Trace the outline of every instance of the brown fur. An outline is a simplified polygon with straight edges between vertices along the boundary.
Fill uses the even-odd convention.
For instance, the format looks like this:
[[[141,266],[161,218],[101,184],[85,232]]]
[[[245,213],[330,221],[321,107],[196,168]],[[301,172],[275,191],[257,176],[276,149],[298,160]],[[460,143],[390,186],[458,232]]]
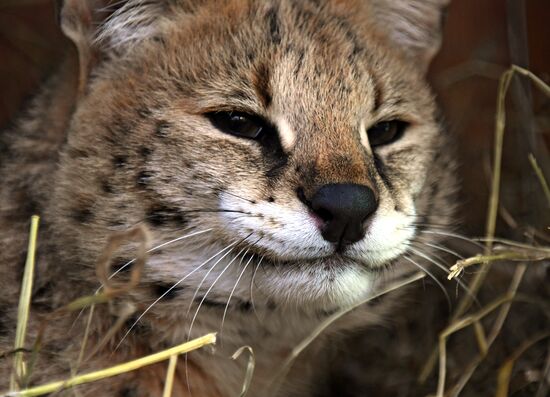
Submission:
[[[40,318],[73,299],[94,292],[98,286],[94,266],[110,234],[146,222],[159,244],[192,232],[211,229],[200,236],[167,246],[151,255],[140,285],[124,298],[97,308],[92,325],[89,347],[100,341],[117,319],[119,306],[131,301],[139,316],[158,295],[179,284],[143,317],[111,355],[127,328],[100,352],[81,366],[81,371],[112,365],[218,329],[226,302],[229,310],[216,354],[207,350],[188,355],[188,379],[179,367],[174,396],[227,396],[236,395],[242,384],[243,365],[228,358],[242,344],[254,347],[257,365],[250,396],[267,396],[270,379],[289,351],[329,313],[353,302],[393,276],[379,276],[380,268],[393,263],[394,275],[411,269],[400,253],[378,258],[378,246],[403,231],[399,229],[369,237],[346,256],[314,254],[326,244],[295,217],[306,212],[295,192],[300,188],[307,199],[327,183],[356,183],[371,186],[379,202],[377,227],[389,227],[390,217],[413,218],[424,224],[446,225],[451,223],[454,163],[446,135],[439,125],[437,110],[423,74],[439,43],[437,28],[443,1],[244,1],[130,1],[108,19],[99,11],[101,2],[64,2],[61,27],[77,46],[11,129],[1,134],[5,149],[1,161],[0,229],[2,321],[10,331],[13,327],[30,215],[40,213],[42,220],[29,340],[35,338]],[[66,377],[78,354],[86,317],[68,316],[50,325],[31,384]],[[281,116],[289,126],[289,143],[266,146],[217,131],[203,115],[218,110],[238,110],[258,114],[276,124]],[[160,364],[132,374],[78,388],[82,395],[160,396],[165,366]],[[363,142],[364,129],[385,119],[401,119],[410,125],[402,140],[375,150]],[[310,395],[324,365],[299,362],[277,395]],[[211,272],[197,265],[231,243],[236,265],[221,274],[225,261]],[[377,322],[387,303],[358,312],[342,329]],[[0,350],[11,349],[13,333],[0,334]],[[136,252],[130,245],[116,254],[122,263]],[[243,280],[228,303],[228,298],[242,268]],[[11,373],[10,359],[0,361],[1,374]],[[424,229],[411,221],[406,228],[415,229],[412,240]],[[6,389],[8,376],[1,376],[0,389]],[[323,337],[309,354],[322,350]],[[262,257],[263,267],[257,272],[253,270]],[[93,21],[104,21],[97,31]],[[306,244],[314,236],[317,246]],[[252,266],[243,267],[249,255]]]

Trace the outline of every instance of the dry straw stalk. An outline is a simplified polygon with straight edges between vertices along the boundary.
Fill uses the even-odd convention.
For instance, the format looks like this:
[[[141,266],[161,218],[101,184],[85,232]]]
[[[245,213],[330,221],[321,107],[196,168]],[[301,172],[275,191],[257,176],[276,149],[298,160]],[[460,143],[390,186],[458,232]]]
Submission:
[[[144,357],[104,369],[84,374],[78,375],[66,380],[54,382],[24,390],[6,393],[3,397],[28,397],[39,396],[58,391],[67,388],[115,376],[136,370],[143,367],[170,359],[171,357],[186,353],[216,342],[216,333],[211,333],[204,336],[176,346]]]
[[[34,274],[36,246],[39,221],[39,217],[35,215],[31,219],[30,235],[29,240],[27,256],[24,272],[20,297],[18,312],[15,343],[14,368],[10,381],[10,389],[16,390],[21,380],[25,378],[26,374],[26,365],[24,361],[22,349],[24,348],[26,332],[29,316],[33,282]]]

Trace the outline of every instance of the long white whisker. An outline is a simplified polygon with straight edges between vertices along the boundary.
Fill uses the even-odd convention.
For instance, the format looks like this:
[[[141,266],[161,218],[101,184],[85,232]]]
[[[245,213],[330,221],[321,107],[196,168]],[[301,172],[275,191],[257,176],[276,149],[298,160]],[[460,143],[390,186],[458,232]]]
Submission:
[[[450,249],[441,245],[429,243],[424,241],[419,240],[420,243],[427,246],[435,249],[441,251],[445,252],[454,256],[458,258],[459,259],[464,259],[464,256],[461,255],[457,253],[457,252]]]
[[[234,242],[221,250],[206,260],[193,270],[174,284],[161,295],[152,303],[147,307],[144,311],[133,323],[116,346],[115,349],[116,351],[135,326],[152,307],[168,294],[180,284],[193,274],[203,267],[213,259],[220,254],[236,245],[239,242]]]
[[[200,289],[206,279],[216,266],[226,257],[233,251],[232,247],[231,250],[230,250],[217,260],[206,273],[197,287],[191,300],[186,314],[188,315]],[[235,242],[234,245],[238,244],[238,242]]]
[[[451,301],[449,296],[443,285],[431,272],[421,265],[419,264],[408,256],[407,255],[403,255],[403,257],[411,263],[416,266],[423,271],[432,278],[441,289],[443,292],[446,298],[449,310],[450,312],[451,308]]]
[[[254,270],[253,274],[251,278],[250,287],[250,293],[251,305],[256,316],[258,320],[259,318],[259,317],[255,308],[255,306],[253,294],[253,289],[255,277],[258,270],[265,256],[265,255],[260,258],[260,259]]]
[[[148,253],[154,252],[161,248],[173,243],[208,232],[212,230],[212,228],[184,235],[166,242],[158,245],[149,249],[147,252]],[[126,268],[136,261],[137,257],[132,259],[119,268],[108,277],[108,280],[110,280]],[[71,329],[73,328],[85,309],[83,307],[80,311],[71,325]],[[93,294],[96,295],[100,292],[103,287],[104,286],[100,285]]]
[[[221,278],[226,271],[237,259],[245,249],[243,248],[223,269],[215,279],[204,295],[199,304],[197,310],[196,310],[191,322],[188,333],[188,340],[190,340],[190,337],[193,326],[202,305],[206,299],[207,296],[211,291],[220,278]]]
[[[202,234],[212,230],[212,227],[198,232],[194,232],[171,240],[164,243],[158,245],[148,250],[147,253],[154,252],[170,244],[172,244],[182,240]],[[128,266],[135,262],[137,258],[134,258],[122,266],[109,276],[109,280],[111,279]]]
[[[223,274],[235,260],[239,257],[240,253],[244,251],[244,247],[229,263],[222,271],[214,281],[201,300],[193,317],[188,331],[187,340],[190,341],[192,329],[201,307],[205,300],[208,294]],[[199,290],[206,278],[209,274],[219,262],[233,250],[233,248],[225,254],[211,267],[202,280],[200,284],[197,288],[193,297],[190,303],[192,305]],[[185,375],[189,393],[191,393],[190,389],[190,385],[188,369],[188,355],[186,352],[185,357]],[[234,243],[234,245],[246,240],[250,235],[239,241]],[[190,305],[187,314],[188,314],[191,307]]]
[[[419,248],[415,249],[411,247],[409,247],[410,250],[417,255],[427,260],[442,270],[447,274],[451,271],[447,268],[443,265],[419,250]],[[461,281],[460,279],[456,278],[456,281],[459,286],[469,295],[473,298],[476,303],[479,304],[476,297],[474,296],[466,284]]]
[[[438,231],[431,229],[433,230],[420,230],[420,233],[434,234],[449,237],[451,237],[468,242],[484,250],[484,246],[473,240],[467,237],[454,233],[442,231]]]
[[[223,330],[223,328],[226,316],[230,303],[230,301],[241,279],[247,268],[252,261],[254,257],[254,255],[252,255],[243,268],[238,277],[231,291],[225,307],[224,312],[222,318],[220,330],[220,335],[222,334]]]

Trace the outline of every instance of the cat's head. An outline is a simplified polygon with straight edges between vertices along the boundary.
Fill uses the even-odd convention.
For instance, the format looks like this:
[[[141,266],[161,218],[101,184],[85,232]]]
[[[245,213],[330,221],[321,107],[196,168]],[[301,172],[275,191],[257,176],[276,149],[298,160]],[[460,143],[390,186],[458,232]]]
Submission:
[[[96,258],[108,233],[142,222],[148,223],[157,244],[190,235],[153,253],[144,272],[144,285],[175,286],[176,298],[184,299],[209,293],[209,300],[225,303],[230,292],[246,302],[252,288],[272,302],[290,302],[332,307],[353,301],[370,290],[375,273],[404,254],[415,234],[418,212],[434,200],[426,184],[438,152],[445,150],[432,94],[424,81],[425,70],[438,47],[443,0],[273,1],[176,1],[125,1],[115,9],[102,9],[111,15],[104,20],[98,12],[98,2],[66,1],[61,14],[63,28],[79,47],[82,74],[80,95],[69,129],[53,200],[63,232],[73,242],[78,258]],[[95,18],[103,19],[97,28]]]

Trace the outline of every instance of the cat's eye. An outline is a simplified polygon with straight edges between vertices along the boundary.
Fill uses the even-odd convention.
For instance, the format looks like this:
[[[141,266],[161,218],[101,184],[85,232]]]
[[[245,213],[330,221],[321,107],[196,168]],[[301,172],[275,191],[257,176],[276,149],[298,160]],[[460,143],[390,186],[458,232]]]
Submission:
[[[229,112],[219,111],[221,112],[211,112],[206,115],[210,120],[214,126],[223,132],[232,135],[244,138],[253,139],[259,138],[266,125],[264,121],[260,117],[242,112],[231,111]]]
[[[384,145],[394,142],[400,138],[403,134],[408,125],[406,122],[399,120],[391,120],[377,123],[367,130],[368,137],[370,146],[372,147]]]

